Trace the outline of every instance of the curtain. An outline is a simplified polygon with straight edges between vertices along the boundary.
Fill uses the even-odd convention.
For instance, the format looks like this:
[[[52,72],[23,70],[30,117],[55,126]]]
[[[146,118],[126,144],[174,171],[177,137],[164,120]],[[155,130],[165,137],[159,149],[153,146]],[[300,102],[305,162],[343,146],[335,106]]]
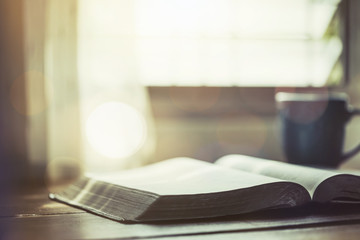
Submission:
[[[3,0],[0,5],[1,27],[0,49],[1,47],[0,76],[0,116],[1,142],[0,147],[1,159],[8,168],[0,167],[3,170],[0,175],[8,173],[17,179],[32,179],[39,183],[43,183],[46,175],[51,176],[51,180],[68,179],[73,178],[78,175],[81,168],[81,155],[79,107],[77,72],[77,1],[69,0]]]

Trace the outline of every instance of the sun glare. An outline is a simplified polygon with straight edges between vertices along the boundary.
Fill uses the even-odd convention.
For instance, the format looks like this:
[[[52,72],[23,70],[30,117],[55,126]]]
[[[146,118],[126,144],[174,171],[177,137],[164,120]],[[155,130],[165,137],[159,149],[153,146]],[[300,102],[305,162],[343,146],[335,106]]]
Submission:
[[[96,151],[105,156],[111,158],[126,158],[136,153],[142,146],[145,140],[147,131],[146,123],[144,117],[134,108],[126,104],[119,102],[107,102],[96,108],[89,116],[86,123],[86,136],[91,145]]]

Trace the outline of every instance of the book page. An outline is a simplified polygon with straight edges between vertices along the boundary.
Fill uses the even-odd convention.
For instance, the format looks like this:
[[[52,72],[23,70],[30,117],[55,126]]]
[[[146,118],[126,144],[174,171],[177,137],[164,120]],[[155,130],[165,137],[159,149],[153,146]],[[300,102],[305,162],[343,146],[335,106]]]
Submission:
[[[227,155],[217,160],[216,164],[244,171],[285,180],[297,183],[305,187],[308,191],[312,198],[318,185],[327,179],[338,174],[338,173],[328,170],[324,170],[315,168],[296,165],[270,160],[253,157],[242,155]]]
[[[175,158],[140,168],[102,175],[87,174],[86,176],[94,179],[110,183],[117,185],[155,193],[161,195],[175,195],[194,194],[211,193],[225,191],[229,191],[244,188],[248,188],[260,185],[277,182],[285,182],[282,180],[256,174],[235,170],[201,161],[187,158]]]

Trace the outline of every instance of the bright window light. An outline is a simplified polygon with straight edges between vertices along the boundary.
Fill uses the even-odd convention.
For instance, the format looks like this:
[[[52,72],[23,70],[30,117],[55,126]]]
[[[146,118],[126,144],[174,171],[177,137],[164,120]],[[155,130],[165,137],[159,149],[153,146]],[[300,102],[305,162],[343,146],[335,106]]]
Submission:
[[[86,124],[86,133],[87,139],[95,150],[106,157],[113,159],[125,158],[134,154],[143,144],[147,133],[145,121],[143,117],[135,108],[120,102],[108,102],[101,105],[94,110],[87,119]]]
[[[194,86],[204,85],[217,86],[318,86],[325,85],[335,64],[339,59],[342,49],[341,41],[335,36],[323,38],[328,26],[341,0],[329,0],[325,1],[311,0],[151,0],[80,0],[79,15],[79,64],[81,76],[85,78],[96,78],[112,76],[101,80],[111,85],[113,81],[136,78],[144,85],[161,86],[175,85]]]
[[[135,2],[135,11],[136,33],[142,36],[193,36],[248,37],[267,38],[271,37],[300,38],[318,38],[322,36],[336,9],[339,1],[287,0],[203,0],[139,0]]]

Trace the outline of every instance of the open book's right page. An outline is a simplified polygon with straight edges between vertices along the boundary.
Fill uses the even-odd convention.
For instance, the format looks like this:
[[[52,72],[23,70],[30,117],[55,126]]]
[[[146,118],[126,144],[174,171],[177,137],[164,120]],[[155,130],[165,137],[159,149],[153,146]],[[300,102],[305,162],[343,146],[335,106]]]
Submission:
[[[298,183],[305,187],[314,201],[321,202],[326,202],[336,200],[343,200],[360,201],[360,176],[356,176],[351,174],[341,173],[334,171],[315,168],[302,166],[264,159],[242,155],[227,155],[217,160],[216,164],[233,168],[249,172],[277,178]]]

